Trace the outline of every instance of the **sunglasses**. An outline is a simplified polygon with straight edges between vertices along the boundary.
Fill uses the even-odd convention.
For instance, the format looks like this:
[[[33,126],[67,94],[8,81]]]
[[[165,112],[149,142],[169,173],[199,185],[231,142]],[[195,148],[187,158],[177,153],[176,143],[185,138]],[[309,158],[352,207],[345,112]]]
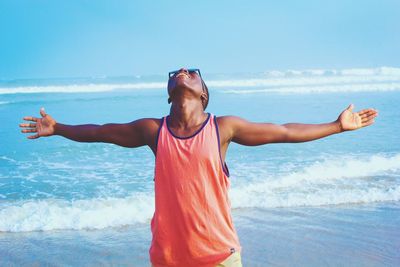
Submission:
[[[199,69],[188,69],[186,70],[190,73],[188,74],[197,73],[200,77],[201,79],[202,77]],[[170,78],[180,72],[182,70],[174,70],[176,71],[169,72],[169,78]]]

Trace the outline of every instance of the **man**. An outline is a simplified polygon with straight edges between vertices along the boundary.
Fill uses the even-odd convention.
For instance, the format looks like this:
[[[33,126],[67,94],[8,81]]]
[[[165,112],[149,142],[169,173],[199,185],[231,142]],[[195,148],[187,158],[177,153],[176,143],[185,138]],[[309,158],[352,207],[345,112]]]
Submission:
[[[228,168],[225,163],[226,150],[231,142],[252,146],[274,143],[304,142],[351,130],[355,130],[372,124],[378,112],[373,109],[366,109],[353,113],[353,104],[344,110],[334,122],[320,124],[307,124],[291,123],[280,125],[269,123],[253,123],[234,116],[216,117],[212,114],[205,112],[209,99],[208,89],[204,82],[198,69],[182,69],[170,73],[168,83],[168,102],[172,103],[169,116],[160,119],[146,118],[123,124],[85,125],[65,125],[57,122],[41,108],[41,118],[25,117],[23,119],[34,123],[20,123],[24,133],[37,133],[27,138],[34,139],[44,136],[59,135],[80,142],[104,142],[132,148],[146,145],[150,147],[156,157],[155,172],[155,212],[151,222],[151,228],[153,237],[150,249],[150,258],[153,266],[241,266],[240,252],[241,248],[237,234],[232,222],[228,189],[230,184]]]

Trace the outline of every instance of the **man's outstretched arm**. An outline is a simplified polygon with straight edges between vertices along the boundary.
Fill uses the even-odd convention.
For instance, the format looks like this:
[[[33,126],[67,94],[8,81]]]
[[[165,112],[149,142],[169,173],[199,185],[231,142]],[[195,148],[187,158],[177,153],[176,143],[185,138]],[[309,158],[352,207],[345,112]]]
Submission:
[[[289,123],[280,125],[269,123],[252,123],[238,117],[226,117],[221,121],[227,132],[225,133],[229,140],[240,144],[252,146],[261,145],[271,143],[291,143],[311,141],[328,136],[333,134],[351,130],[355,130],[364,127],[368,126],[374,123],[374,119],[378,114],[376,110],[372,109],[365,109],[358,112],[353,112],[353,105],[351,105],[341,113],[337,120],[329,123],[315,124]]]
[[[44,109],[40,109],[41,118],[31,117],[24,117],[23,119],[31,123],[21,123],[20,126],[23,133],[36,133],[27,137],[30,139],[35,139],[40,137],[56,135],[62,136],[69,139],[80,142],[100,142],[111,143],[126,147],[137,147],[145,145],[149,145],[149,129],[158,127],[153,119],[143,119],[123,124],[112,123],[101,125],[90,124],[78,125],[69,125],[58,123],[49,115],[45,113]]]

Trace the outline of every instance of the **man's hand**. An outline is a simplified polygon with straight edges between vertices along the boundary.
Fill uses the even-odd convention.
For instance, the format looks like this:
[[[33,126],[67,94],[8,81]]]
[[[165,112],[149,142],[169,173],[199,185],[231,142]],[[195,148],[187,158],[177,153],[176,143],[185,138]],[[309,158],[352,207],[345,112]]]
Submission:
[[[41,108],[40,111],[41,118],[31,117],[24,117],[23,119],[27,121],[31,121],[35,123],[21,123],[19,126],[24,129],[22,129],[21,132],[26,133],[36,133],[35,135],[31,135],[26,138],[33,139],[35,139],[44,136],[50,136],[54,134],[56,122],[51,116],[45,113],[44,108]]]
[[[97,142],[110,143],[125,147],[129,147],[132,148],[147,145],[151,148],[154,154],[156,154],[156,137],[161,123],[161,119],[149,118],[145,118],[127,123],[109,123],[101,125],[94,124],[68,125],[56,122],[50,115],[46,114],[42,107],[40,111],[41,118],[29,117],[24,117],[23,120],[34,122],[32,123],[22,123],[19,125],[22,129],[22,133],[37,133],[34,135],[28,136],[29,139],[35,139],[44,136],[58,135],[77,142]]]
[[[374,119],[378,114],[377,110],[371,109],[364,109],[358,112],[353,112],[354,105],[350,104],[348,108],[343,111],[339,116],[337,120],[340,126],[342,132],[343,131],[355,130],[357,129],[368,126],[374,123]]]

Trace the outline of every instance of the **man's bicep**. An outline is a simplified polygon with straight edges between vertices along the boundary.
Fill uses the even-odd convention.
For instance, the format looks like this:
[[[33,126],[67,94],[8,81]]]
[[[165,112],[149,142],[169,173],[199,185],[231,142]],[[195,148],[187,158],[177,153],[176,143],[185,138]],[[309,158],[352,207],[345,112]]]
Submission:
[[[145,119],[138,120],[127,123],[121,124],[115,123],[111,123],[102,125],[99,130],[99,137],[102,142],[112,143],[120,146],[127,147],[138,147],[142,146],[147,145],[145,136],[146,128],[146,123]]]
[[[272,143],[285,142],[287,138],[287,128],[281,125],[270,123],[260,123],[250,122],[240,118],[235,118],[233,124],[233,136],[232,141],[243,145],[254,146]]]

